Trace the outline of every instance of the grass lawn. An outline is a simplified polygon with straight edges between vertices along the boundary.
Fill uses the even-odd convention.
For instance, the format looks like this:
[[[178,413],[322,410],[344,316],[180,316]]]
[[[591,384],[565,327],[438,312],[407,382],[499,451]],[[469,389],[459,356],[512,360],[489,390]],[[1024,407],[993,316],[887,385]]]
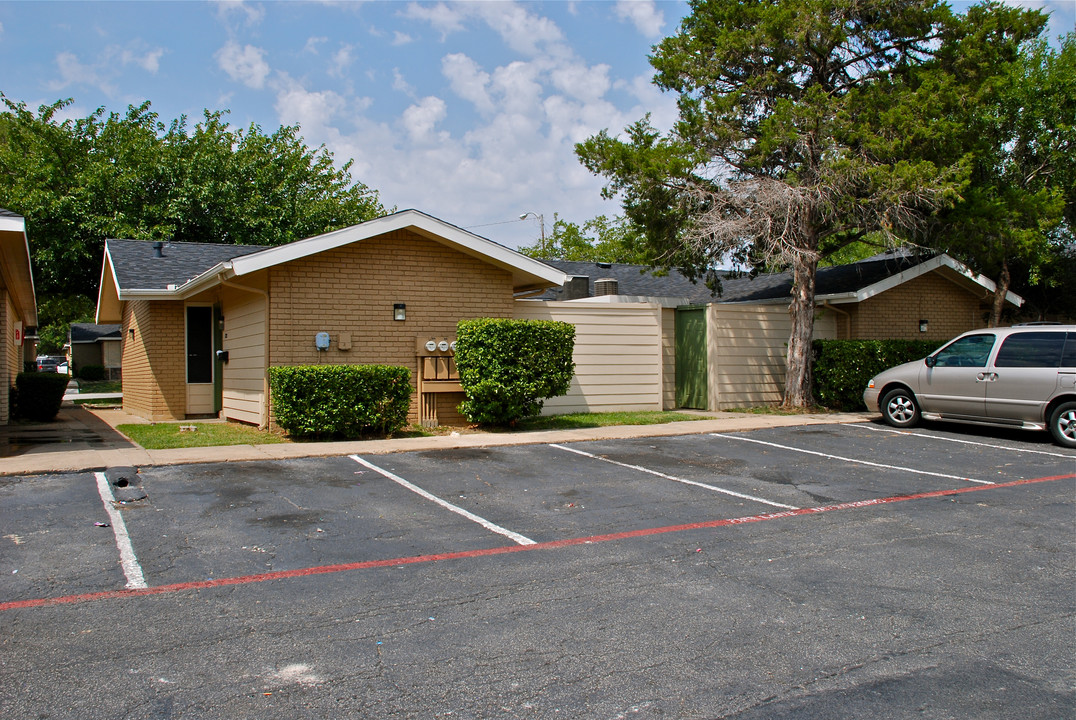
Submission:
[[[147,450],[247,444],[265,444],[289,442],[285,436],[236,423],[191,423],[120,424],[118,430]],[[680,421],[704,420],[708,418],[698,415],[674,412],[641,411],[637,412],[582,413],[533,418],[520,423],[514,428],[492,431],[497,432],[510,432],[602,427],[617,425],[649,425]],[[446,426],[432,431],[414,427],[400,431],[393,437],[415,437],[446,433],[459,429]],[[198,428],[193,431],[180,431],[181,426]]]
[[[121,381],[111,381],[107,380],[101,381],[96,381],[78,380],[79,389],[80,393],[117,393],[121,392]]]
[[[273,444],[287,441],[282,436],[238,423],[208,423],[187,422],[183,423],[122,424],[116,429],[146,449],[161,449],[252,444]],[[181,431],[181,427],[193,427],[197,428],[193,431]]]

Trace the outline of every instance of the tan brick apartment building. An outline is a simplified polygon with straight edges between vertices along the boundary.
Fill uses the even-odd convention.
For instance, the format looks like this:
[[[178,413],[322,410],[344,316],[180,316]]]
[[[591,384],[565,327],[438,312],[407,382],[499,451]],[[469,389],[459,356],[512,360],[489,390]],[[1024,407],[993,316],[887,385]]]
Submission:
[[[10,389],[14,385],[17,374],[23,370],[24,363],[36,360],[34,341],[26,339],[26,330],[37,326],[37,308],[24,218],[8,210],[0,209],[0,328],[4,338],[0,348],[0,424],[7,424],[10,420]]]
[[[266,368],[294,364],[394,364],[411,368],[414,386],[429,366],[416,350],[429,340],[452,339],[458,320],[479,317],[509,317],[564,320],[576,326],[575,375],[569,395],[547,402],[546,412],[690,408],[715,410],[780,402],[784,381],[790,276],[725,277],[720,298],[673,270],[660,274],[641,266],[534,260],[425,214],[409,210],[318,237],[276,247],[108,240],[105,251],[96,322],[122,323],[124,408],[133,414],[160,420],[213,415],[265,426],[270,420]],[[984,324],[994,285],[946,255],[916,256],[900,253],[818,270],[815,338],[944,339]],[[449,425],[462,421],[455,408],[463,397],[456,391],[413,398],[411,421],[430,417]],[[327,348],[317,349],[318,335],[328,336]],[[1018,306],[1022,299],[1010,293],[1007,301]]]
[[[407,210],[331,233],[281,246],[271,247],[109,240],[106,244],[96,321],[122,323],[124,410],[155,420],[214,415],[264,426],[270,421],[265,368],[282,365],[313,364],[392,364],[411,368],[414,382],[419,370],[416,340],[453,338],[460,319],[513,316],[514,294],[563,284],[562,272],[418,211]],[[439,397],[437,411],[444,423],[459,419],[454,407],[462,397]],[[322,332],[329,337],[326,349],[318,349],[316,339]],[[418,417],[418,397],[412,403],[412,421]]]

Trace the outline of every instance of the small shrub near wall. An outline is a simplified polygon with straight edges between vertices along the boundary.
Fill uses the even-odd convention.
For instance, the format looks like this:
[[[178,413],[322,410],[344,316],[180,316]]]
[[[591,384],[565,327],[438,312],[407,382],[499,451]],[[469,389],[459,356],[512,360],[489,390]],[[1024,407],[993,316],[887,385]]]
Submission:
[[[832,409],[849,411],[864,410],[862,395],[870,379],[882,371],[900,364],[924,358],[938,348],[939,343],[932,341],[885,340],[814,340],[813,345],[813,370],[815,399],[818,404]]]
[[[62,404],[64,395],[70,379],[67,375],[49,372],[23,372],[16,375],[14,414],[18,418],[41,422],[51,421],[57,414]]]
[[[86,365],[78,368],[77,377],[80,379],[93,382],[96,381],[101,381],[106,379],[106,370],[104,366],[98,365]]]
[[[273,412],[276,423],[291,435],[298,437],[333,437],[351,439],[370,434],[390,435],[405,426],[411,400],[410,370],[406,367],[366,365],[317,365],[313,366],[284,366],[268,368]]]
[[[525,418],[537,415],[541,411],[544,399],[567,394],[574,371],[573,354],[576,327],[568,323],[557,321],[495,319],[478,319],[458,322],[455,360],[466,399],[460,406],[460,412],[472,422],[488,425],[508,425]]]

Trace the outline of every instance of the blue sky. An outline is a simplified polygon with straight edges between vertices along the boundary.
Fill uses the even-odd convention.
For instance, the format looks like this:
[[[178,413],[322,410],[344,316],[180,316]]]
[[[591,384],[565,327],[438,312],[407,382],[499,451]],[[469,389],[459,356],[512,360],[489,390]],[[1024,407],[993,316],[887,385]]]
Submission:
[[[299,123],[308,145],[325,144],[339,162],[353,158],[353,177],[378,190],[386,207],[416,208],[510,246],[537,241],[538,221],[517,219],[524,212],[543,213],[548,231],[554,215],[581,223],[597,214],[617,215],[618,204],[600,199],[601,180],[587,173],[574,157],[573,144],[606,127],[616,132],[649,112],[658,127],[668,127],[675,117],[675,100],[653,88],[646,54],[662,37],[674,33],[687,8],[684,2],[640,0],[591,0],[543,2],[224,2],[0,2],[0,92],[32,107],[71,97],[70,116],[84,116],[99,106],[120,112],[147,99],[165,122],[186,113],[193,125],[206,109],[230,109],[232,125],[258,124],[269,133],[282,124]],[[1010,2],[1052,11],[1051,37],[1075,29],[1076,0]]]

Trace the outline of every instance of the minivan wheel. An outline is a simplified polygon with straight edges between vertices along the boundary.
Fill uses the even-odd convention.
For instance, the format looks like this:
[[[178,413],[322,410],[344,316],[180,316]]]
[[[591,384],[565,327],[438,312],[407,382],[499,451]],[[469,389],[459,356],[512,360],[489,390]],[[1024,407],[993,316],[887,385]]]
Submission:
[[[880,404],[880,408],[884,419],[890,425],[903,428],[916,425],[920,418],[920,412],[916,399],[910,391],[902,388],[897,388],[885,394]]]
[[[1065,402],[1056,407],[1050,416],[1049,429],[1058,444],[1067,447],[1076,447],[1076,402]]]

